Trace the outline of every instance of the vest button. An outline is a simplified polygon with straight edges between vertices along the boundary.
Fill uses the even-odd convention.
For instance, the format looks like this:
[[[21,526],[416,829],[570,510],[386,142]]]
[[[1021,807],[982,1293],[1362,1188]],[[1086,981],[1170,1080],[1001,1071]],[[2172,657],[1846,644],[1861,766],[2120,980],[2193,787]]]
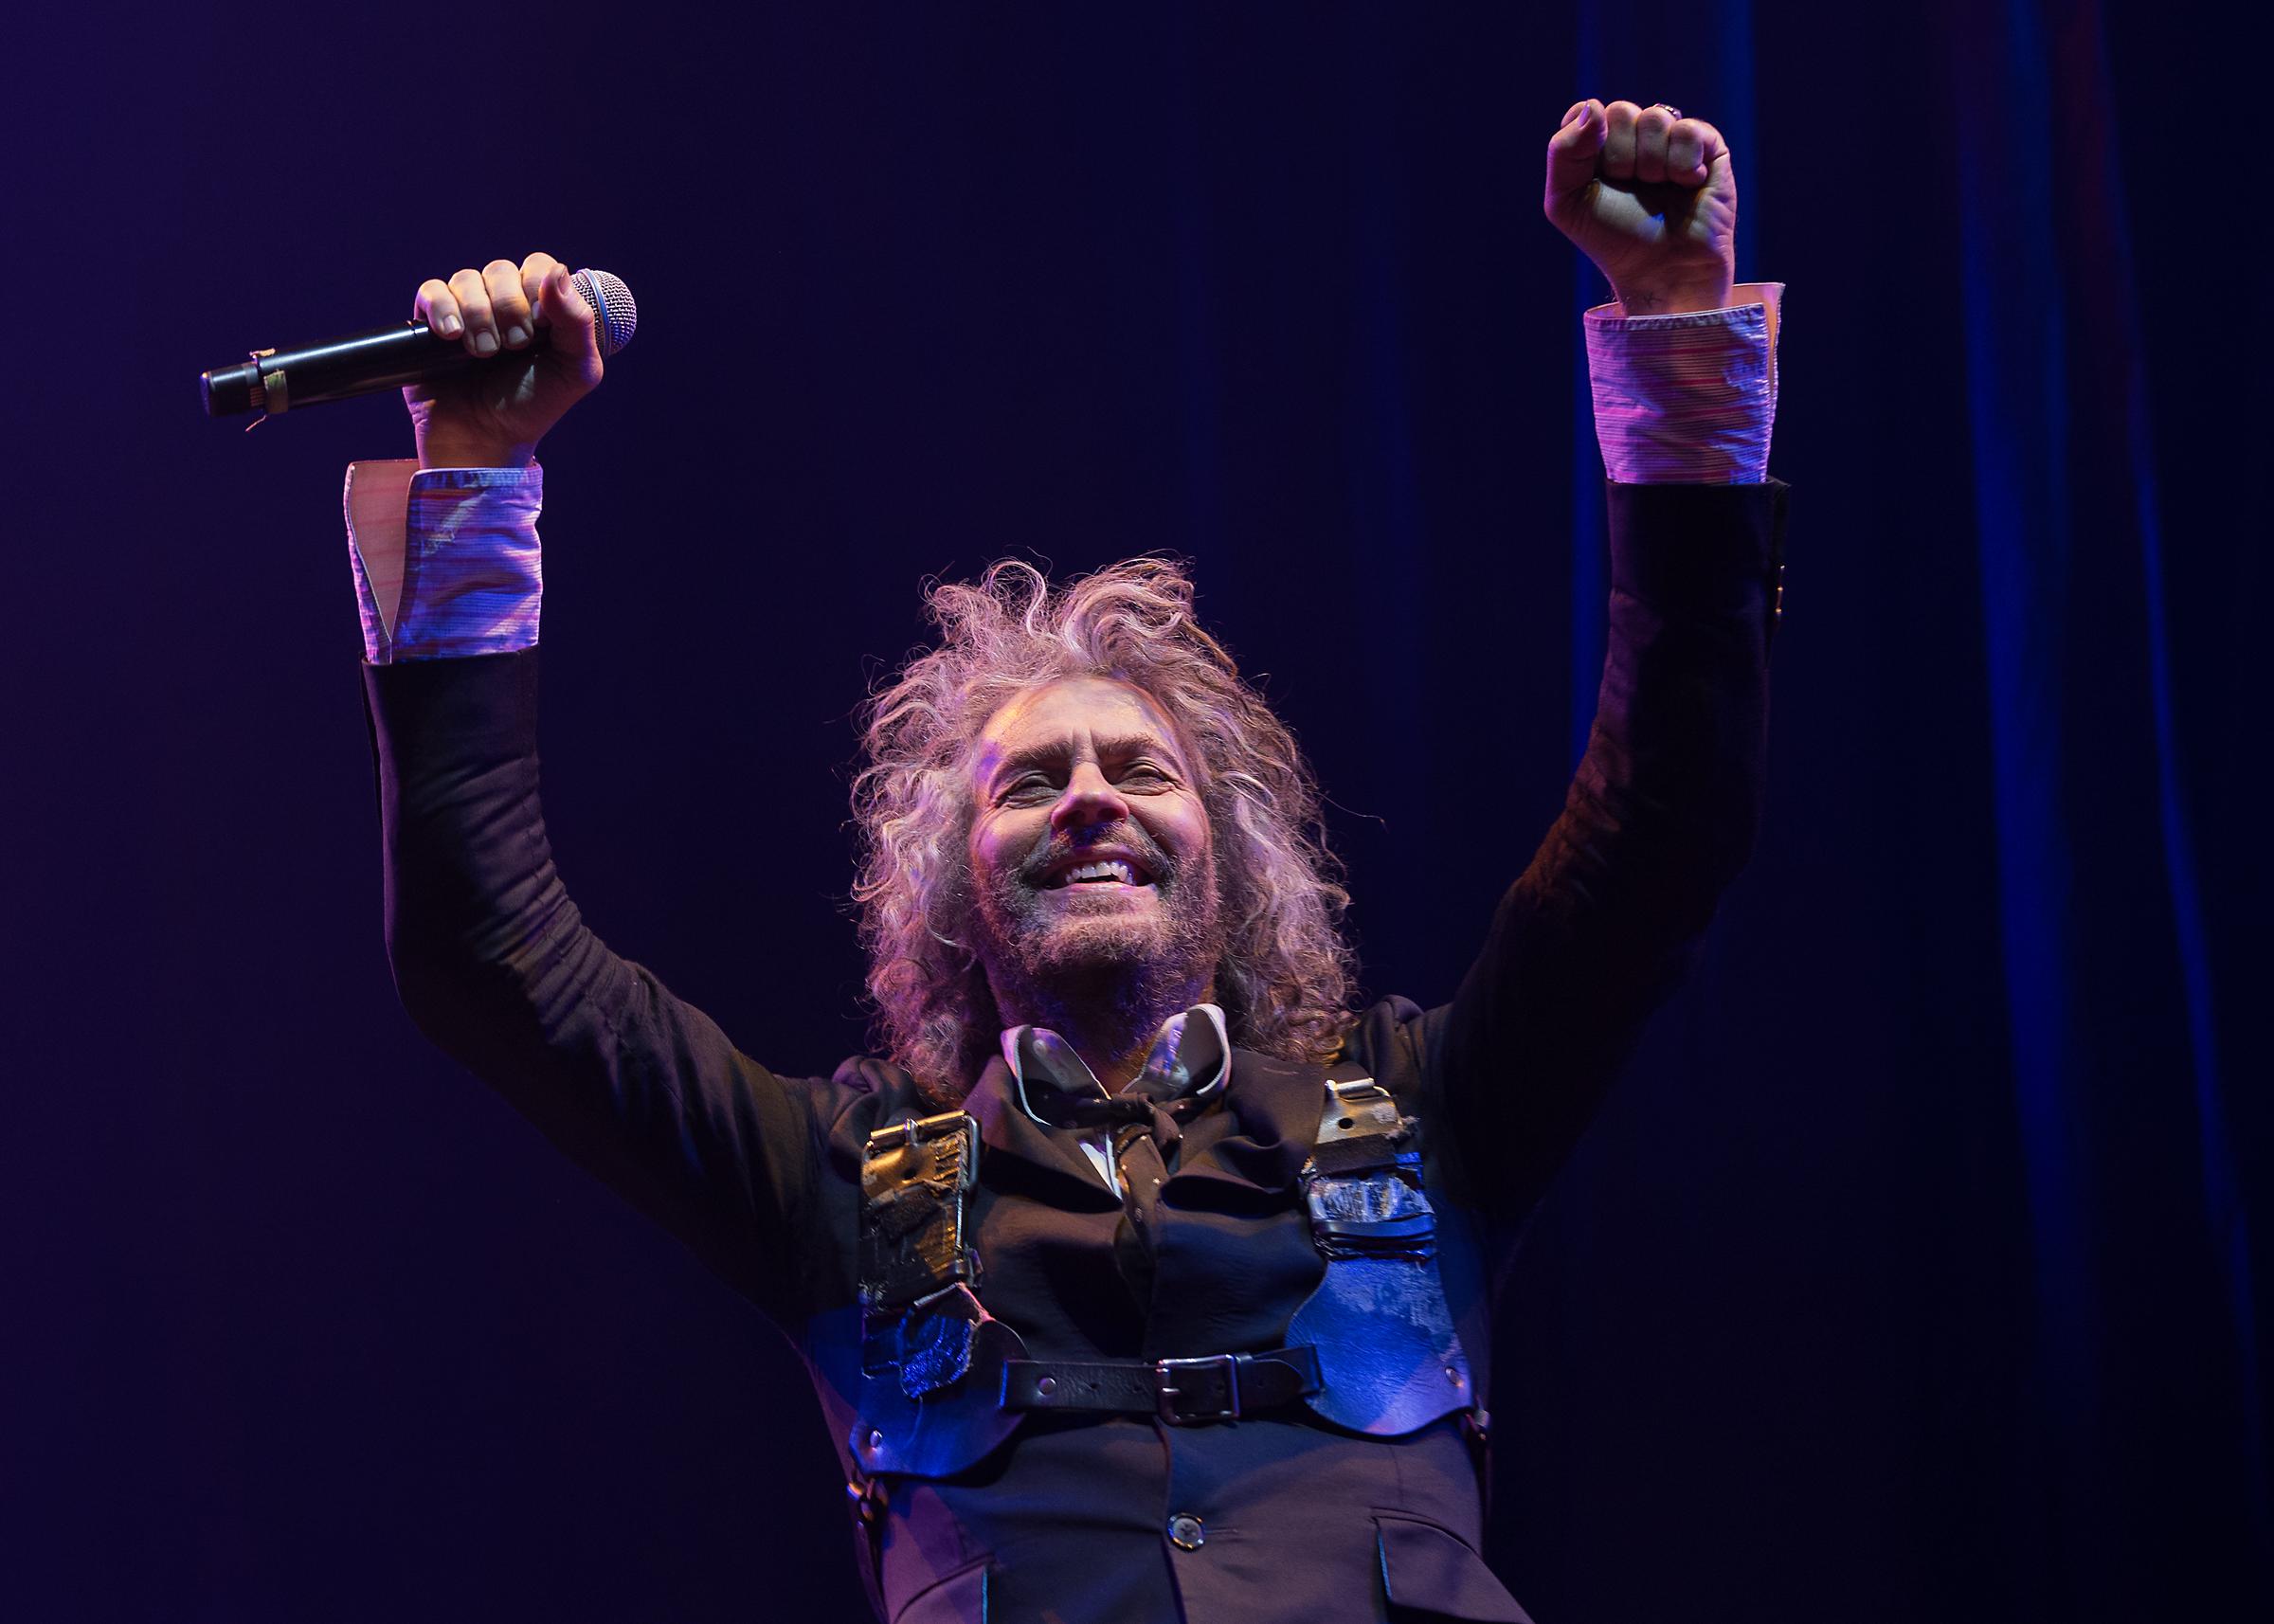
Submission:
[[[1169,1520],[1167,1532],[1172,1543],[1184,1550],[1197,1550],[1204,1544],[1205,1537],[1204,1525],[1199,1517],[1188,1514],[1177,1514]]]

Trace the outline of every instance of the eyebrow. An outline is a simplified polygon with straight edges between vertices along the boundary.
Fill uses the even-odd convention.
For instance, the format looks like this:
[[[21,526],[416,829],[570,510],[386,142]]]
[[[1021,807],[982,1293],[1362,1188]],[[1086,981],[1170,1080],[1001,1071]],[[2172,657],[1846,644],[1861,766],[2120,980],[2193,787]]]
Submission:
[[[1164,755],[1181,772],[1184,769],[1181,757],[1172,746],[1153,732],[1140,732],[1099,739],[1097,748],[1102,760],[1120,760],[1146,753]],[[1059,740],[1028,747],[1005,756],[986,780],[990,786],[1001,783],[1005,777],[1020,771],[1057,765],[1065,760],[1069,751],[1065,741]]]

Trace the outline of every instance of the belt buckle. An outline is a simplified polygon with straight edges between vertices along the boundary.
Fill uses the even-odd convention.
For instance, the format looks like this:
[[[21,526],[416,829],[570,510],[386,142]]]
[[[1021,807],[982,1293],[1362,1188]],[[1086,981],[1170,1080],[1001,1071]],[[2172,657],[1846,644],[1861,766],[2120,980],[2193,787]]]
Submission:
[[[1171,1425],[1186,1425],[1238,1418],[1240,1413],[1237,1356],[1230,1353],[1205,1357],[1161,1359],[1154,1365],[1160,1418]],[[1188,1374],[1213,1369],[1221,1371],[1224,1406],[1208,1410],[1187,1408],[1178,1400],[1208,1396],[1171,1382],[1188,1380]]]

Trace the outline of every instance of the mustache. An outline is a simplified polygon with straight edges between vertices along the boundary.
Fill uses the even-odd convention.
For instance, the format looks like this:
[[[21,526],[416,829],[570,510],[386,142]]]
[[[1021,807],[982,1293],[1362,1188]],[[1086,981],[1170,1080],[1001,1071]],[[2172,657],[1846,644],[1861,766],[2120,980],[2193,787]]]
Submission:
[[[1121,846],[1137,855],[1157,883],[1173,882],[1180,876],[1179,865],[1160,844],[1133,821],[1099,826],[1078,839],[1069,839],[1046,832],[1030,854],[1020,863],[1017,871],[1021,882],[1038,886],[1055,864],[1099,846]]]

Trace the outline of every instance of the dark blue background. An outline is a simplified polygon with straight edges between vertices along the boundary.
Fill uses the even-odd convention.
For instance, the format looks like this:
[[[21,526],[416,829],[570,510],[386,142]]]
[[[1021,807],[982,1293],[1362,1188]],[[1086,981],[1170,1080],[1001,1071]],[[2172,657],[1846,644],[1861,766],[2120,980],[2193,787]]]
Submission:
[[[2263,1007],[2266,341],[2255,50],[2162,8],[2017,1],[1918,9],[1645,0],[1602,16],[1511,7],[544,9],[494,14],[178,5],[133,23],[80,7],[20,21],[1,129],[12,280],[0,669],[7,1023],[0,1098],[0,1612],[39,1620],[850,1617],[858,1608],[834,1468],[796,1364],[764,1323],[421,1042],[395,1006],[379,944],[375,828],[338,494],[346,461],[409,451],[389,399],[287,416],[249,435],[197,415],[198,370],[403,313],[422,277],[538,248],[623,274],[642,305],[641,340],[548,445],[547,777],[555,844],[588,918],[776,1068],[822,1071],[861,1043],[843,794],[863,684],[918,638],[917,582],[1017,550],[1074,569],[1162,547],[1195,559],[1207,615],[1301,731],[1333,797],[1369,990],[1441,1000],[1558,801],[1599,653],[1600,557],[1576,312],[1602,292],[1538,211],[1542,145],[1578,94],[1672,100],[1729,134],[1744,196],[1741,273],[1792,283],[1774,470],[1796,488],[1767,830],[1707,954],[1533,1228],[1504,1331],[1495,1561],[1542,1621],[2241,1618],[2270,1606],[2263,1293],[2274,1171]]]

